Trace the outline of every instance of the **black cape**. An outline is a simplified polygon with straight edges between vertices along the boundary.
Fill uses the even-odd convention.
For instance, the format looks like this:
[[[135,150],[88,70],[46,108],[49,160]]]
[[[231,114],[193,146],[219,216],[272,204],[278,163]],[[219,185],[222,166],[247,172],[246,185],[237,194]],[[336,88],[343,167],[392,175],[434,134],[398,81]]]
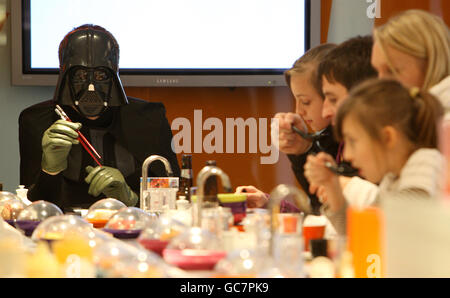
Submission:
[[[127,183],[138,196],[140,192],[140,178],[142,174],[142,162],[151,155],[159,155],[164,157],[170,162],[174,176],[179,177],[180,171],[176,155],[171,148],[172,132],[168,121],[165,115],[165,106],[161,103],[153,103],[134,98],[128,97],[129,104],[123,106],[110,108],[100,119],[94,121],[83,118],[69,106],[61,106],[73,122],[79,122],[83,124],[81,131],[102,156],[102,165],[118,168],[124,176]],[[93,197],[88,194],[89,185],[83,180],[87,175],[85,169],[86,165],[98,166],[81,145],[73,145],[68,158],[68,168],[54,177],[41,171],[42,149],[42,136],[46,129],[59,119],[54,110],[57,102],[50,100],[29,107],[22,111],[19,118],[20,172],[20,183],[29,189],[28,198],[32,201],[43,200],[55,203],[66,212],[71,211],[73,207],[86,208],[105,196]],[[160,177],[167,176],[163,165],[159,162],[153,162],[149,169],[148,177]]]

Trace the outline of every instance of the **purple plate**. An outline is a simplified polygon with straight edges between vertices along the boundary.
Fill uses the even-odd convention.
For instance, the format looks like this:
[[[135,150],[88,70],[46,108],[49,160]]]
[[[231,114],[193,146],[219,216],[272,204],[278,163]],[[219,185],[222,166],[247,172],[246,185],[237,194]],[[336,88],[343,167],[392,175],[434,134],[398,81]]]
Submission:
[[[106,232],[111,233],[115,238],[122,239],[132,239],[137,238],[140,234],[142,230],[121,230],[115,229],[103,228],[102,230]]]
[[[32,234],[34,230],[41,222],[42,221],[23,220],[17,220],[15,223],[15,225],[18,229],[23,230],[26,236],[30,237]]]
[[[16,220],[4,220],[13,227],[15,227],[15,223],[14,225],[15,221]]]
[[[222,203],[220,204],[224,207],[228,207],[231,208],[231,211],[233,214],[238,213],[246,213],[246,202],[234,202],[232,203]]]

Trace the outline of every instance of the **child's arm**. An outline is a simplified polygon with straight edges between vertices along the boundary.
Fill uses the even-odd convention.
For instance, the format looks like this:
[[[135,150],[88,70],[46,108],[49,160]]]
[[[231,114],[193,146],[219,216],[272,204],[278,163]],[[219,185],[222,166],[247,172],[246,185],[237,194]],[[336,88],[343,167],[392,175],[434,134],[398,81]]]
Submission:
[[[262,191],[253,186],[240,186],[238,187],[237,187],[235,192],[236,194],[240,194],[245,193],[247,196],[247,207],[250,208],[265,208],[269,200],[269,194],[265,193]]]
[[[339,210],[344,205],[345,201],[340,182],[339,177],[330,171],[325,165],[325,163],[330,162],[334,164],[334,158],[330,155],[322,152],[314,156],[312,155],[308,156],[307,161],[304,167],[305,171],[305,176],[308,180],[310,184],[310,192],[318,195],[320,201],[327,204],[333,211]]]
[[[335,228],[338,234],[345,234],[346,230],[346,212],[347,204],[341,187],[341,183],[339,177],[330,171],[325,165],[326,162],[330,162],[334,164],[334,160],[333,157],[325,153],[320,153],[315,156],[312,155],[308,157],[307,163],[305,165],[305,175],[310,183],[310,192],[316,194],[324,205],[323,211]]]

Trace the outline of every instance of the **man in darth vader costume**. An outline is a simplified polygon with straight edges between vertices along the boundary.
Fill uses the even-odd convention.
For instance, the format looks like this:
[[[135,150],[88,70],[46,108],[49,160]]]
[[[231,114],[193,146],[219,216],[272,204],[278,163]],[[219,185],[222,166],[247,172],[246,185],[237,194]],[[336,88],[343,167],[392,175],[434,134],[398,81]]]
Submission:
[[[163,104],[148,102],[126,96],[118,74],[119,70],[119,47],[114,37],[102,27],[91,25],[83,25],[69,32],[62,41],[59,48],[60,74],[53,99],[28,107],[19,116],[20,166],[20,182],[29,189],[28,198],[33,201],[44,200],[55,203],[68,213],[75,208],[87,208],[98,200],[106,197],[115,198],[123,202],[128,206],[139,206],[139,192],[143,161],[149,156],[156,154],[164,157],[170,162],[174,176],[179,176],[180,171],[175,153],[171,149],[172,132],[166,116]],[[101,157],[99,166],[78,141],[78,130],[86,137]],[[167,176],[162,163],[153,163],[149,170],[149,176]],[[72,121],[61,120],[55,111],[56,104],[60,106]]]

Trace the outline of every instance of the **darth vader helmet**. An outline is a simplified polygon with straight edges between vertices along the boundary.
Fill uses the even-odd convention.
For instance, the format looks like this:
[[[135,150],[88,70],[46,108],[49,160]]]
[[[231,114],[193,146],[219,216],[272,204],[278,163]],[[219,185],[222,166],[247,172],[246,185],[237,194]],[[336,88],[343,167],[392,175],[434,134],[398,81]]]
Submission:
[[[79,113],[85,117],[94,117],[99,116],[109,107],[120,106],[128,103],[122,84],[119,77],[119,47],[117,42],[113,35],[103,28],[99,26],[87,24],[74,29],[66,35],[60,44],[59,50],[60,72],[55,94],[55,99],[58,104],[73,106]]]

